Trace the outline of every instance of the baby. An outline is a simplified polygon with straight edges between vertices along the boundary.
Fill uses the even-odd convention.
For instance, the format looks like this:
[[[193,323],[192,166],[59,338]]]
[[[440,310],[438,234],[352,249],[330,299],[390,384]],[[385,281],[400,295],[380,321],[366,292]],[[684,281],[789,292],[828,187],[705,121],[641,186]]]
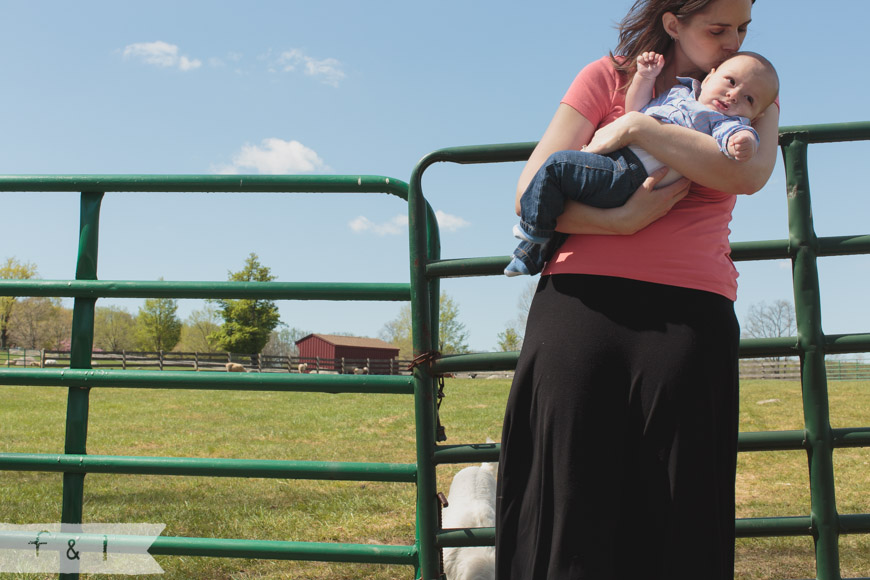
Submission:
[[[666,93],[650,101],[656,80],[664,65],[664,56],[648,51],[637,58],[637,72],[626,94],[626,111],[639,110],[663,122],[677,124],[713,135],[725,156],[742,162],[750,159],[757,152],[759,137],[749,123],[767,109],[778,95],[779,81],[775,69],[767,59],[755,53],[742,52],[732,55],[700,81],[678,76],[679,83]],[[650,174],[664,165],[639,147],[627,147],[605,155],[573,150],[555,152],[540,168],[521,198],[521,223],[513,227],[513,234],[521,241],[505,271],[506,276],[539,274],[551,254],[564,238],[563,234],[554,235],[557,217],[562,213],[566,198],[596,207],[609,208],[623,205]],[[671,169],[657,186],[663,186],[678,180],[680,175]]]

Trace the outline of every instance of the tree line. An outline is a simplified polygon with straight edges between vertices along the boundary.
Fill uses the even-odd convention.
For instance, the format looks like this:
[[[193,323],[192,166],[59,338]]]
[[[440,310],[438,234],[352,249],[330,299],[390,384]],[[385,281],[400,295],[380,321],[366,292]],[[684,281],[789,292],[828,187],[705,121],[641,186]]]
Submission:
[[[281,356],[297,356],[295,342],[311,333],[288,325],[281,321],[277,305],[274,301],[259,299],[208,299],[202,308],[194,311],[183,321],[178,317],[178,300],[169,298],[146,299],[135,314],[119,306],[95,306],[94,348],[106,351],[140,350],[145,351],[224,352]],[[59,298],[1,296],[0,301],[0,351],[11,346],[20,348],[62,350],[69,349],[72,323],[72,309],[64,307]],[[459,304],[447,294],[440,296],[440,317],[439,350],[445,354],[469,353],[468,334],[464,324],[460,322]],[[400,349],[399,358],[412,358],[411,321],[411,306],[405,303],[394,320],[387,322],[378,334],[380,338]],[[228,281],[269,282],[276,279],[269,268],[260,263],[257,254],[251,253],[240,270],[228,273]],[[8,258],[0,267],[0,279],[25,279],[38,278],[37,266],[21,262],[14,258]],[[349,335],[344,332],[330,332],[339,335]]]
[[[134,350],[153,351],[169,351],[262,353],[272,341],[275,349],[286,350],[303,331],[287,328],[276,330],[281,321],[275,301],[254,299],[210,299],[202,309],[193,311],[184,322],[178,317],[178,300],[169,298],[146,299],[135,314],[119,306],[96,306],[94,323],[94,348],[108,351]],[[69,347],[72,322],[72,310],[63,306],[59,298],[29,297],[24,298],[3,296],[0,300],[0,350],[15,346],[23,348],[64,350]],[[266,282],[276,279],[268,267],[261,264],[256,254],[251,252],[241,270],[229,273],[228,280]],[[39,277],[35,264],[21,262],[14,258],[7,258],[0,268],[0,279],[29,279]]]

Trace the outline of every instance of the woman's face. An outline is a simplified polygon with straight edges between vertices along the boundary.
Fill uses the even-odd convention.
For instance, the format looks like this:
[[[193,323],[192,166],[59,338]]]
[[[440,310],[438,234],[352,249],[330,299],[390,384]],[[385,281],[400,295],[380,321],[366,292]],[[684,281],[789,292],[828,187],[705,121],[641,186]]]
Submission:
[[[745,37],[751,18],[752,0],[715,0],[704,10],[684,19],[677,19],[674,15],[669,13],[664,16],[665,29],[675,40],[675,55],[679,74],[688,74],[696,72],[707,72],[716,67],[728,56],[739,50]]]

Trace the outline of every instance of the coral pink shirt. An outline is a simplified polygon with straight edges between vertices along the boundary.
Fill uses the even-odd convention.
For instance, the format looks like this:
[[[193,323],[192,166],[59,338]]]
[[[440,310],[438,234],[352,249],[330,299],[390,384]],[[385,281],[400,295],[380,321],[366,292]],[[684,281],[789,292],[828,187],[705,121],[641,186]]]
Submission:
[[[730,257],[729,226],[736,196],[693,184],[688,195],[674,206],[665,216],[633,235],[571,235],[548,263],[542,275],[573,273],[613,276],[712,292],[736,301],[737,272]],[[608,124],[625,113],[625,93],[618,90],[623,80],[611,64],[610,57],[605,57],[590,64],[579,73],[562,101],[579,112],[598,128]]]

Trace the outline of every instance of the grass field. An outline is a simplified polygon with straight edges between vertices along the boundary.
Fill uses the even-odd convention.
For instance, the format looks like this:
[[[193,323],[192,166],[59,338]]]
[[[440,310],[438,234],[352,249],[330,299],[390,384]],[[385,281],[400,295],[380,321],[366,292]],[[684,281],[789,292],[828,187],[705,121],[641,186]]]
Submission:
[[[411,463],[415,460],[412,398],[405,396],[332,395],[299,393],[239,393],[196,391],[94,389],[91,395],[88,452],[94,454],[391,462]],[[166,523],[163,536],[183,536],[389,544],[411,544],[414,540],[414,487],[410,484],[112,475],[93,474],[86,476],[84,513],[87,522]],[[738,517],[807,515],[810,503],[805,452],[741,453],[737,485]],[[400,579],[414,576],[411,567],[157,556],[167,579]],[[0,387],[1,452],[62,453],[67,391],[56,388]],[[498,437],[509,381],[449,379],[441,412],[449,443],[474,443]],[[52,473],[0,472],[0,523],[60,522],[61,475]],[[812,539],[802,538],[737,540],[738,579],[810,578],[815,576]],[[800,429],[803,424],[799,384],[781,381],[749,381],[741,386],[741,431]],[[848,449],[835,452],[839,513],[870,513],[870,449]],[[870,425],[870,383],[831,382],[829,386],[834,427]],[[870,537],[845,535],[840,541],[843,577],[870,576]],[[439,488],[446,493],[452,476],[462,465],[439,468]]]

